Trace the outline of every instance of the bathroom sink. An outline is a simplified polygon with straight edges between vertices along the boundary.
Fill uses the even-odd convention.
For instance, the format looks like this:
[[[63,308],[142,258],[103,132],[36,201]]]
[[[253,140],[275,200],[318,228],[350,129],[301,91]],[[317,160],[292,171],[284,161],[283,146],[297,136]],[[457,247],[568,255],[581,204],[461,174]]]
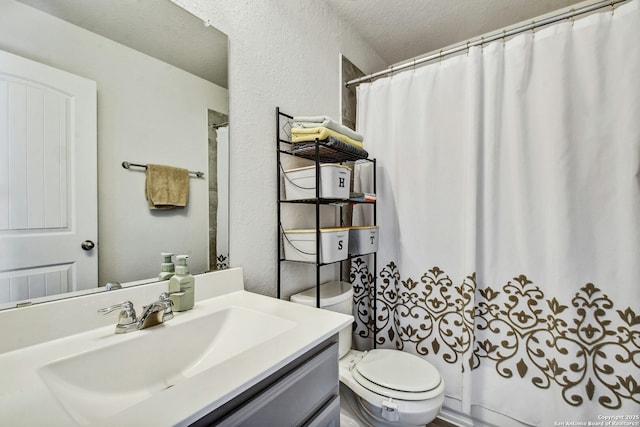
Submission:
[[[162,325],[117,337],[110,336],[116,343],[76,354],[49,363],[39,368],[38,373],[50,391],[77,423],[85,425],[102,421],[186,379],[194,376],[295,327],[296,322],[236,305],[198,317],[187,317],[191,313],[186,313]]]

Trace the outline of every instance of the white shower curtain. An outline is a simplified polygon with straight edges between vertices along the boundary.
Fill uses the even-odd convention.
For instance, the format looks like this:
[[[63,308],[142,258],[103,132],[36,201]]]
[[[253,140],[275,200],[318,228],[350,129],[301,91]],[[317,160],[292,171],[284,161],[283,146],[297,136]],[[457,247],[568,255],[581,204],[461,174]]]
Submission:
[[[615,9],[516,36],[446,60],[358,86],[358,131],[364,134],[366,148],[377,160],[378,223],[381,228],[377,267],[377,346],[397,348],[421,355],[439,368],[446,384],[446,407],[484,420],[494,413],[532,425],[548,426],[616,420],[639,423],[640,408],[640,0],[634,0]],[[372,266],[357,260],[352,266],[357,314],[356,336],[371,336],[367,267]]]
[[[216,240],[217,270],[229,268],[229,164],[229,134],[228,125],[217,129],[217,174],[217,190],[218,194]]]

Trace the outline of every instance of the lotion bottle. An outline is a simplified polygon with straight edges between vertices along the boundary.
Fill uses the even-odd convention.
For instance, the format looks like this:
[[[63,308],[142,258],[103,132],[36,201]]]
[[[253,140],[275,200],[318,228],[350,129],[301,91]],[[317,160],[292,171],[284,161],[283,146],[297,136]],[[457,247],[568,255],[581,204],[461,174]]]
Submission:
[[[163,261],[161,265],[161,271],[159,275],[159,280],[161,281],[168,280],[175,274],[175,270],[173,260],[172,262],[173,253],[161,253],[161,258],[162,256]]]
[[[169,298],[174,302],[173,311],[177,312],[189,310],[194,307],[194,290],[195,280],[189,271],[189,267],[187,264],[188,255],[177,255],[176,258],[175,275],[170,278],[169,283]]]

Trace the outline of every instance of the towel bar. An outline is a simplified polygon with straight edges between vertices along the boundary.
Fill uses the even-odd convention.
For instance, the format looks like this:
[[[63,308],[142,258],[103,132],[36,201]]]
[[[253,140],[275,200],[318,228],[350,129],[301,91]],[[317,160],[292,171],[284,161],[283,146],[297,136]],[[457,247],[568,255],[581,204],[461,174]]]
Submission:
[[[143,164],[139,164],[133,163],[127,161],[123,161],[122,163],[122,167],[126,169],[130,169],[132,167],[139,167],[145,169],[147,168],[147,165]],[[204,178],[204,172],[198,171],[189,171],[189,175],[190,174],[194,175],[199,178]]]

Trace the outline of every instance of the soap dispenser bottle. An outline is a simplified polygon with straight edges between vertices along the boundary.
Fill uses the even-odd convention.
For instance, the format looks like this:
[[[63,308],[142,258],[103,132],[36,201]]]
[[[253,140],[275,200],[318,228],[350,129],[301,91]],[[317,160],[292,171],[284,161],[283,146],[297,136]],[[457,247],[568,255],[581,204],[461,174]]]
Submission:
[[[161,258],[162,256],[163,261],[161,265],[161,271],[159,275],[159,280],[161,281],[168,280],[175,274],[175,270],[173,260],[172,262],[173,253],[161,253]]]
[[[194,307],[194,289],[195,279],[189,272],[189,267],[187,264],[188,255],[177,255],[176,258],[175,275],[170,278],[169,283],[169,298],[174,302],[173,311],[177,312],[189,310]]]

